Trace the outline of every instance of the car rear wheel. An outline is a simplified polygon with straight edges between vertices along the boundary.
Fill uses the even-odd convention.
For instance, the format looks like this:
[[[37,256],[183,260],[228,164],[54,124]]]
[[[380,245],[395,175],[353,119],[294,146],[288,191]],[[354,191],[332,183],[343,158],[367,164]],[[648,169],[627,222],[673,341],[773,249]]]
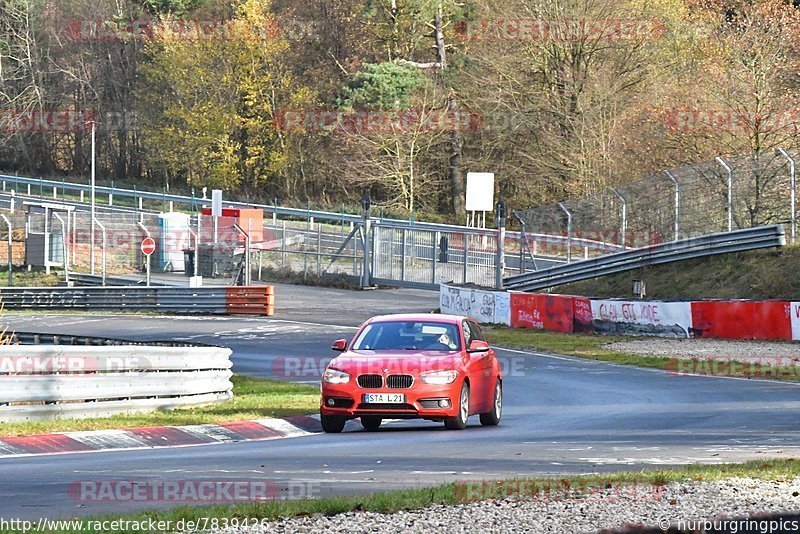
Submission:
[[[382,422],[382,418],[374,416],[361,416],[361,423],[363,427],[366,431],[373,432],[378,430]]]
[[[457,415],[453,417],[449,417],[445,419],[445,427],[449,430],[461,430],[466,428],[469,412],[469,386],[465,381],[462,386],[459,398],[459,409]]]
[[[341,417],[321,415],[321,424],[324,432],[329,433],[341,433],[346,423],[346,419]]]
[[[502,413],[502,382],[498,379],[495,386],[493,406],[492,410],[486,413],[480,414],[480,421],[482,425],[489,426],[495,426],[499,424]]]

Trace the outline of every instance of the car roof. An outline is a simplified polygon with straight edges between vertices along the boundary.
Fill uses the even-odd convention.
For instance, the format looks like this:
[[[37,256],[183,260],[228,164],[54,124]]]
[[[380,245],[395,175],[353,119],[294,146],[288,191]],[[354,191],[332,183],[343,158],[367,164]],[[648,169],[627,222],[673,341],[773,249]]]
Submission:
[[[463,316],[432,313],[408,313],[404,314],[393,314],[381,315],[373,317],[368,321],[369,323],[393,321],[420,321],[437,322],[453,324],[458,324],[466,318]]]

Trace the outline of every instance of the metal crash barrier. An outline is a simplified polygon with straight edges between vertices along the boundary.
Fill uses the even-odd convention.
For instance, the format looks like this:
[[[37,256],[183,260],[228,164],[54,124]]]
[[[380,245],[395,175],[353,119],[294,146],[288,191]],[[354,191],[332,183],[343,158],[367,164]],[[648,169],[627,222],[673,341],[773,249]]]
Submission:
[[[130,413],[218,403],[233,399],[231,376],[231,349],[207,346],[167,346],[163,343],[155,346],[139,345],[88,346],[70,345],[0,345],[0,377],[4,380],[0,392],[0,422],[65,418],[104,417],[120,413]]]
[[[24,309],[60,309],[90,311],[154,312],[176,314],[240,314],[270,316],[274,315],[274,286],[198,287],[173,287],[108,286],[100,287],[0,287],[0,301],[5,309],[11,310]]]

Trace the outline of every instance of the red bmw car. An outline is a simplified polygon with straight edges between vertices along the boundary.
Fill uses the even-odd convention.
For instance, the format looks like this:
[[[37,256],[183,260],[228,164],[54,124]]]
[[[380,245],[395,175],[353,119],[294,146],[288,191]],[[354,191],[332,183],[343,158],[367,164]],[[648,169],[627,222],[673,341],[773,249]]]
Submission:
[[[502,409],[502,377],[501,366],[485,339],[477,323],[467,317],[433,314],[403,314],[374,317],[363,324],[351,342],[343,339],[334,342],[332,349],[341,353],[330,362],[321,379],[321,421],[324,432],[341,432],[348,419],[360,418],[362,426],[368,431],[377,430],[384,419],[424,419],[444,422],[447,429],[465,429],[469,415],[479,414],[482,425],[499,425]]]

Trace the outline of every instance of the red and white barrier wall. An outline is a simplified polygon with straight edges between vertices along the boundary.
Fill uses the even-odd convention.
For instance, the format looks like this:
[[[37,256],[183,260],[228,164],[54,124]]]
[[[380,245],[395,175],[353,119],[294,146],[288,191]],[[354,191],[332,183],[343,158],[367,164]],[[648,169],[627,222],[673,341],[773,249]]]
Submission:
[[[669,337],[698,337],[744,339],[800,340],[800,302],[732,300],[682,301],[678,302],[606,299],[596,299],[567,295],[491,291],[440,285],[440,308],[442,312],[469,316],[483,323],[505,324],[514,327],[540,329],[559,332],[592,332],[631,335],[647,335]]]

